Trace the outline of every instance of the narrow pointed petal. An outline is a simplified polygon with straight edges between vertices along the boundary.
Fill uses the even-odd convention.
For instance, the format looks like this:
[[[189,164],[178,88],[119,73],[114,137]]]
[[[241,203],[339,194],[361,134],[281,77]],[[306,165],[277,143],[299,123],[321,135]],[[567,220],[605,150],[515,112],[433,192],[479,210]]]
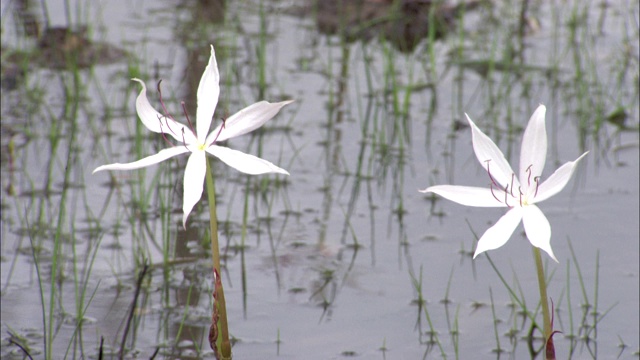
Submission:
[[[523,210],[523,214],[522,219],[527,237],[532,245],[539,248],[547,253],[554,261],[558,262],[550,246],[551,230],[550,225],[546,217],[538,207],[534,205],[530,205],[522,208]]]
[[[203,191],[203,186],[206,170],[206,153],[202,151],[196,151],[191,154],[186,165],[183,185],[184,189],[183,204],[183,226],[186,230],[186,222],[189,215],[195,205],[201,198]]]
[[[432,192],[441,196],[447,199],[466,206],[481,207],[505,207],[504,200],[504,191],[494,190],[492,195],[492,190],[485,188],[461,186],[447,185],[437,185],[419,191],[425,193]]]
[[[522,209],[521,207],[514,207],[499,219],[498,222],[486,231],[479,240],[476,250],[473,257],[474,259],[483,252],[490,250],[496,249],[504,245],[509,239],[519,224],[523,216]]]
[[[207,137],[206,144],[210,144],[214,141],[224,141],[231,138],[248,133],[260,127],[278,113],[282,107],[293,102],[292,100],[275,103],[270,103],[266,101],[261,101],[246,107],[230,117],[222,124],[218,125]],[[221,132],[222,125],[223,127]]]
[[[117,163],[106,165],[100,166],[93,171],[93,174],[99,171],[108,170],[129,170],[141,168],[156,164],[160,162],[175,156],[190,151],[183,146],[176,146],[170,148],[164,149],[156,154],[149,156],[134,162],[128,163]]]
[[[545,164],[547,151],[547,137],[545,121],[546,106],[540,105],[531,117],[523,135],[521,147],[520,162],[520,169],[519,178],[523,186],[523,192],[528,195],[532,194],[535,190],[535,178],[541,176]]]
[[[131,79],[140,83],[142,88],[136,100],[136,109],[139,117],[144,125],[152,132],[168,134],[181,143],[191,144],[195,138],[192,132],[188,127],[169,118],[159,113],[150,104],[146,95],[146,85],[142,80],[135,78]]]
[[[212,119],[218,102],[220,90],[219,83],[219,74],[217,62],[213,45],[211,45],[211,53],[209,61],[200,81],[197,93],[197,117],[196,122],[198,142],[204,143],[205,137],[209,131]]]
[[[480,130],[470,118],[465,113],[472,130],[472,138],[474,151],[478,160],[483,167],[490,175],[503,189],[507,186],[510,188],[519,188],[518,179],[513,175],[515,174],[502,152],[492,140]]]
[[[574,161],[566,163],[559,168],[545,181],[539,186],[536,196],[529,201],[531,204],[543,201],[553,196],[561,191],[567,184],[574,172],[579,161],[589,153],[586,152]]]
[[[239,171],[248,174],[255,175],[267,173],[279,173],[289,175],[287,171],[275,165],[270,162],[254,156],[232,149],[215,145],[207,147],[206,151],[212,155],[218,158],[225,163]]]

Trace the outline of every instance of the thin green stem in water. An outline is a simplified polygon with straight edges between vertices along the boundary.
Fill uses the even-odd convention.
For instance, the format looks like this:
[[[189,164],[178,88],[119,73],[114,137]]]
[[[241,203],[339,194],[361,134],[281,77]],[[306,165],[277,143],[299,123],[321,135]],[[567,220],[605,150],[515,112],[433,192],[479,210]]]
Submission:
[[[542,308],[543,318],[544,335],[545,343],[545,349],[546,347],[546,343],[550,338],[552,334],[551,321],[549,309],[545,274],[541,256],[541,252],[539,248],[533,246],[533,251],[537,274],[540,296]]]
[[[219,277],[221,276],[220,265],[220,255],[218,237],[218,228],[216,211],[215,190],[211,166],[207,158],[206,165],[206,181],[210,218],[210,230],[212,254],[212,258],[214,269],[214,274]],[[213,306],[217,307],[218,319],[217,329],[220,336],[217,338],[214,351],[218,354],[218,359],[231,359],[231,346],[229,337],[225,298],[222,286],[216,287],[216,298]],[[221,279],[216,279],[215,283],[221,283]]]

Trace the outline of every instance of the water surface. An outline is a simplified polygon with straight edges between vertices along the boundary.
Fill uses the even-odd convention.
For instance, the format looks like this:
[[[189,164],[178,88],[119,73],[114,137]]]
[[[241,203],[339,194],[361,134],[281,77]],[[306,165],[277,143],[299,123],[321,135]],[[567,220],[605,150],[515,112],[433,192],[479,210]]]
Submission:
[[[48,26],[69,28],[91,44],[82,48],[119,55],[112,58],[87,53],[88,65],[54,64],[54,57],[26,29],[30,16],[44,27],[46,17],[37,5],[20,10],[20,2],[3,4],[2,177],[2,355],[22,358],[22,352],[9,342],[10,336],[40,358],[44,352],[43,319],[48,320],[54,239],[61,243],[56,273],[54,358],[97,357],[101,336],[107,353],[119,351],[136,285],[136,276],[145,262],[150,265],[125,343],[127,357],[150,358],[157,348],[167,358],[212,358],[206,339],[210,320],[212,274],[207,240],[208,218],[206,196],[192,213],[186,231],[182,229],[182,180],[186,156],[139,171],[90,174],[100,164],[138,160],[167,146],[160,136],[146,132],[135,115],[136,77],[146,80],[151,101],[159,109],[154,83],[163,78],[163,95],[171,113],[181,121],[183,99],[190,114],[195,114],[195,91],[213,43],[217,52],[222,88],[216,121],[258,100],[296,100],[254,135],[231,140],[227,145],[266,158],[291,172],[291,176],[249,177],[214,161],[229,322],[236,358],[328,359],[353,357],[399,359],[434,358],[531,358],[527,339],[531,326],[484,254],[471,260],[476,238],[502,215],[502,209],[468,208],[416,191],[435,184],[485,186],[488,179],[473,154],[465,112],[494,139],[516,168],[519,156],[521,132],[537,105],[546,104],[549,151],[544,178],[560,165],[590,150],[566,190],[540,205],[552,224],[552,245],[559,264],[547,258],[549,293],[555,304],[556,347],[559,358],[635,358],[639,350],[639,308],[638,3],[627,2],[600,7],[583,2],[530,3],[522,23],[519,2],[471,8],[441,33],[399,45],[384,27],[332,29],[332,14],[323,8],[272,1],[244,1],[204,6],[171,2],[113,1],[98,2],[47,3]],[[531,249],[520,227],[504,247],[487,253],[505,280],[536,317],[539,299]],[[37,269],[42,280],[43,307]]]

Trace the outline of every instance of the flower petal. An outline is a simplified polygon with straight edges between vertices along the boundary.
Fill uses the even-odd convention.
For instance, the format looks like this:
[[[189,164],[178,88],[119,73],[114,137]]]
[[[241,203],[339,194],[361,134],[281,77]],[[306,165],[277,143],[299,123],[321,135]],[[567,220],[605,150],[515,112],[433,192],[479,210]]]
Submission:
[[[429,187],[427,189],[418,191],[425,193],[432,192],[441,196],[447,199],[466,206],[483,207],[504,207],[506,206],[501,198],[504,192],[500,190],[494,190],[494,195],[490,189],[474,187],[447,185],[439,185]]]
[[[553,196],[563,189],[571,178],[578,162],[589,153],[587,151],[574,161],[566,163],[559,168],[546,180],[539,186],[536,196],[531,198],[529,202],[531,204],[540,202]]]
[[[511,209],[504,215],[491,227],[485,232],[479,240],[473,257],[474,259],[480,254],[488,250],[496,249],[504,245],[509,239],[518,225],[523,217],[522,207],[515,207]]]
[[[182,146],[177,146],[165,149],[160,151],[156,154],[146,157],[137,161],[129,163],[117,163],[106,165],[100,166],[93,171],[94,174],[99,171],[108,170],[129,170],[136,169],[149,166],[155,164],[172,157],[189,151],[186,147]]]
[[[241,172],[253,175],[268,173],[279,173],[289,175],[287,171],[275,165],[270,162],[254,156],[232,149],[215,145],[211,145],[205,150],[210,154],[215,156],[228,165]]]
[[[465,113],[472,130],[472,139],[474,151],[479,162],[488,173],[490,177],[498,183],[503,189],[507,186],[517,188],[519,187],[518,179],[514,176],[514,172],[503,154],[494,142],[478,128],[472,120]]]
[[[186,222],[189,215],[195,205],[201,198],[203,191],[203,186],[206,170],[206,153],[203,151],[196,151],[191,154],[188,160],[185,170],[183,188],[184,186],[183,207],[183,226],[186,230]]]
[[[554,255],[550,245],[551,231],[550,225],[546,217],[536,205],[523,206],[523,214],[522,219],[527,237],[532,245],[539,248],[547,253],[554,261],[559,262]]]
[[[220,90],[219,83],[219,74],[217,62],[213,45],[211,45],[211,53],[209,61],[200,81],[197,93],[197,117],[196,122],[198,142],[203,143],[209,130],[219,97]]]
[[[215,128],[208,136],[205,143],[210,144],[216,141],[224,141],[231,138],[248,133],[260,127],[278,113],[282,107],[293,102],[292,100],[275,103],[270,103],[266,101],[261,101],[246,107],[230,117],[226,121]]]
[[[188,127],[169,118],[161,114],[154,109],[149,102],[146,95],[146,85],[142,80],[135,78],[131,79],[138,82],[142,85],[142,89],[136,100],[136,109],[139,117],[144,125],[152,132],[168,134],[181,143],[191,144],[195,138],[192,132]]]
[[[523,186],[523,191],[525,195],[531,195],[535,190],[535,178],[541,176],[545,164],[547,151],[547,138],[545,120],[546,106],[540,105],[535,111],[531,117],[523,135],[521,148],[520,161],[520,169],[519,178]]]

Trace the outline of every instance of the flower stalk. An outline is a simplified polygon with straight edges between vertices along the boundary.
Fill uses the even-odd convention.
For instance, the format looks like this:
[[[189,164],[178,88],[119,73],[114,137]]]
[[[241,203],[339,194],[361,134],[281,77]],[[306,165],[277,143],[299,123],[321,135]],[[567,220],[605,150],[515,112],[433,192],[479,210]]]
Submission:
[[[540,248],[532,246],[538,280],[538,284],[540,295],[540,299],[542,307],[543,319],[543,336],[545,340],[545,351],[546,353],[545,360],[555,360],[555,352],[552,339],[553,332],[548,303],[547,288],[546,279],[541,254]]]
[[[231,359],[231,344],[229,338],[226,304],[221,280],[220,261],[220,254],[218,236],[218,231],[216,207],[215,188],[210,162],[206,160],[206,184],[209,208],[210,220],[211,253],[213,266],[214,280],[214,298],[212,322],[209,337],[210,341],[210,345],[215,354],[217,359]]]

